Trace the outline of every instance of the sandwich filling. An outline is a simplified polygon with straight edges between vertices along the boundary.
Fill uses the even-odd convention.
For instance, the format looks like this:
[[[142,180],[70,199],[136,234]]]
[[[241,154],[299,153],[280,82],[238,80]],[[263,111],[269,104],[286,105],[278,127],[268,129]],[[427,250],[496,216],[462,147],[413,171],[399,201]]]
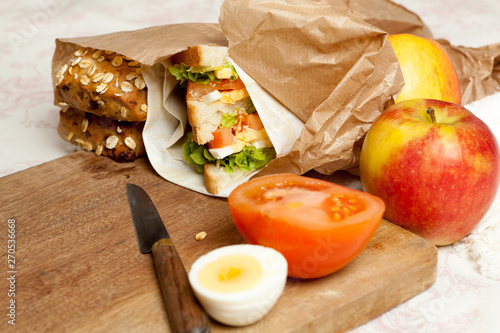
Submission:
[[[187,88],[186,101],[199,101],[209,105],[217,105],[221,103],[226,106],[224,110],[231,110],[220,115],[220,123],[211,134],[211,139],[204,143],[197,143],[192,132],[188,133],[186,142],[183,146],[183,158],[199,172],[203,172],[203,164],[211,163],[224,168],[227,173],[232,174],[235,167],[242,171],[251,171],[262,167],[277,156],[258,114],[250,99],[244,84],[228,61],[224,66],[215,68],[211,67],[201,68],[186,67],[183,63],[174,65],[169,68],[170,73],[175,76],[182,86]]]
[[[169,72],[178,80],[181,86],[185,87],[190,82],[194,82],[206,84],[210,82],[221,82],[221,80],[226,79],[232,82],[238,79],[238,74],[232,65],[227,61],[223,66],[195,67],[187,67],[184,63],[172,65],[168,67]]]

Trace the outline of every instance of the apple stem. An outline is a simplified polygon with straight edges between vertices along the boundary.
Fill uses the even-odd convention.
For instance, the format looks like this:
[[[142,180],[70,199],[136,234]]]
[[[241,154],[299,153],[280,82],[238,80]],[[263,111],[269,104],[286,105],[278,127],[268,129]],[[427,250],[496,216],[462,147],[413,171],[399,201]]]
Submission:
[[[431,119],[432,124],[433,123],[436,123],[435,110],[431,107],[429,107],[426,111],[429,115]]]

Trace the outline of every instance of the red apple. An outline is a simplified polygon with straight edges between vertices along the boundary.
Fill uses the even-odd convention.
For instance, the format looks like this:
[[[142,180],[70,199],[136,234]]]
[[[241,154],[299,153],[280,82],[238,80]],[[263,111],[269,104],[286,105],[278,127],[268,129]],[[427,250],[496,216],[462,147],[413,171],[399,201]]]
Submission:
[[[455,242],[467,235],[486,213],[492,203],[499,185],[499,149],[496,139],[486,124],[462,106],[444,101],[425,99],[414,99],[394,104],[379,116],[368,131],[363,144],[360,157],[360,176],[364,190],[381,198],[386,203],[386,219],[438,245],[447,245]]]
[[[439,43],[434,40],[420,37],[409,34],[397,34],[388,36],[388,39],[395,52],[402,71],[405,83],[403,89],[397,98],[396,103],[405,100],[418,98],[435,99],[461,104],[461,98],[460,81],[453,63],[446,51]]]

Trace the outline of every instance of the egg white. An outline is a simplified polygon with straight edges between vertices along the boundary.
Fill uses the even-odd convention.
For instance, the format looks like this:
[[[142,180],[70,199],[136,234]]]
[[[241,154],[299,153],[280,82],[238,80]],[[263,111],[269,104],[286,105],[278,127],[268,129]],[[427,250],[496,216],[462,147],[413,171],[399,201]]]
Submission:
[[[225,157],[234,153],[234,150],[232,146],[226,146],[226,147],[211,149],[209,149],[209,151],[214,158],[218,159],[222,159]]]
[[[267,148],[272,147],[272,144],[269,139],[261,139],[263,140],[258,140],[251,143],[251,145],[258,149],[263,148]]]
[[[215,90],[202,97],[202,102],[209,104],[210,103],[218,100],[222,97],[221,93],[217,90]]]
[[[217,159],[221,159],[234,153],[237,153],[241,151],[245,145],[245,142],[243,142],[239,140],[237,140],[237,142],[233,145],[220,148],[209,149],[209,151],[212,155],[213,157]]]
[[[222,247],[212,251],[198,258],[192,266],[189,275],[189,279],[194,292],[201,304],[210,316],[221,323],[232,326],[244,326],[252,324],[260,320],[269,312],[283,292],[286,283],[287,275],[287,262],[281,253],[273,249],[257,245],[242,244]],[[209,290],[202,286],[199,280],[198,274],[203,267],[223,256],[239,254],[252,256],[258,261],[262,269],[262,277],[255,285],[248,289],[241,291],[230,293],[222,293]]]

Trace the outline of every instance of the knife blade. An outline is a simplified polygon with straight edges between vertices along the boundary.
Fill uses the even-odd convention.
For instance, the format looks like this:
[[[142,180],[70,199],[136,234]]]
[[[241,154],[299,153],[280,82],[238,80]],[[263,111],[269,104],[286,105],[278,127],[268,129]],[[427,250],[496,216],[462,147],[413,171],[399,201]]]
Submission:
[[[141,253],[152,253],[157,275],[164,301],[171,330],[175,333],[180,332],[210,332],[210,326],[208,317],[197,301],[191,288],[186,271],[160,216],[148,194],[138,185],[128,183],[126,189],[132,218],[139,247]]]

